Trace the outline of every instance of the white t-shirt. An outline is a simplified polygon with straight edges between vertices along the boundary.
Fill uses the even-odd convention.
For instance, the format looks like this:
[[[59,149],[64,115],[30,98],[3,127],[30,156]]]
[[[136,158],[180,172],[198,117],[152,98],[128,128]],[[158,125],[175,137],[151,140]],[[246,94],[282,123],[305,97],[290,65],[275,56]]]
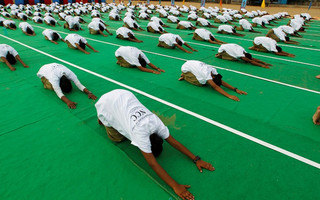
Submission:
[[[274,28],[271,30],[273,30],[275,35],[282,41],[285,41],[285,37],[286,35],[282,30],[281,28]]]
[[[228,25],[221,25],[218,27],[218,31],[224,31],[229,33],[233,33],[233,29],[234,29],[232,26]]]
[[[181,21],[177,24],[182,26],[184,27],[187,28],[193,27],[193,24],[191,22],[185,21]]]
[[[252,30],[252,26],[249,22],[249,21],[245,19],[241,19],[239,22],[240,25],[246,30]]]
[[[207,41],[208,40],[210,39],[210,36],[214,37],[212,33],[209,31],[205,29],[197,29],[196,28],[195,33],[203,39]]]
[[[276,52],[278,52],[277,48],[276,50],[277,43],[274,39],[267,37],[261,36],[263,37],[255,37],[254,42],[257,45],[262,45],[264,47],[269,51]]]
[[[80,40],[84,43],[87,44],[87,40],[83,37],[77,34],[68,34],[65,39],[65,41],[71,42],[70,43],[73,47],[77,48],[75,44],[77,44],[75,43],[79,44]]]
[[[144,12],[143,12],[139,15],[139,18],[146,18],[150,16],[146,13]]]
[[[192,13],[193,14],[188,15],[188,18],[195,19],[199,18],[198,17],[196,14]]]
[[[12,20],[7,20],[3,21],[4,26],[9,26],[10,24],[14,24],[16,23]]]
[[[65,19],[65,20],[68,24],[70,29],[71,27],[72,29],[75,25],[79,25],[78,26],[80,29],[80,24],[78,20],[72,17],[68,18],[67,16]]]
[[[42,33],[43,35],[47,37],[51,42],[53,33],[57,33],[59,37],[60,40],[62,38],[60,34],[55,31],[54,31],[50,29],[45,29]]]
[[[165,42],[167,45],[172,47],[173,46],[175,45],[173,44],[177,44],[176,39],[177,37],[179,41],[180,40],[182,43],[183,44],[185,43],[179,35],[170,33],[164,33],[166,34],[162,34],[159,38],[160,43],[161,42]]]
[[[239,45],[235,44],[231,44],[233,43],[229,44],[222,44],[218,50],[218,53],[221,53],[225,51],[228,54],[233,57],[237,59],[241,57],[245,57],[245,54],[243,53],[246,53],[245,49]]]
[[[129,29],[125,27],[121,27],[116,30],[116,35],[121,35],[125,38],[129,38],[128,32],[129,33],[131,33],[134,37],[134,33]]]
[[[294,34],[294,30],[295,31],[292,27],[284,25],[281,25],[283,26],[278,27],[282,29],[282,31],[288,34]]]
[[[291,27],[294,28],[295,31],[298,31],[302,26],[302,24],[296,19],[291,19],[290,24]]]
[[[89,23],[88,28],[91,29],[95,30],[96,31],[100,30],[99,25],[101,25],[104,29],[105,31],[106,28],[104,24],[99,21],[98,22],[96,21],[91,21],[93,22]]]
[[[150,26],[153,30],[158,31],[160,31],[160,27],[161,27],[163,32],[163,28],[156,22],[152,21],[148,23],[147,26],[148,28]]]
[[[97,112],[97,118],[105,125],[103,126],[112,127],[118,131],[122,135],[132,142],[131,144],[138,147],[142,152],[148,153],[152,153],[150,140],[149,138],[151,134],[155,133],[163,139],[167,139],[170,135],[168,129],[157,116],[149,111],[146,107],[142,105],[136,97],[130,92],[126,90],[121,89],[117,89],[103,95],[98,101],[95,105]]]
[[[174,23],[178,22],[179,18],[175,16],[170,15],[170,16],[167,17],[170,21]]]
[[[5,57],[6,59],[6,57],[8,53],[8,52],[14,56],[14,57],[18,55],[18,52],[12,47],[6,44],[0,44],[0,58],[3,57]]]
[[[38,22],[39,18],[42,22],[43,20],[41,17],[37,16],[36,16],[31,19],[35,22]]]
[[[252,22],[257,24],[262,25],[262,19],[260,17],[256,17],[252,19]]]
[[[115,56],[118,57],[120,56],[130,64],[136,66],[141,66],[140,62],[139,62],[138,58],[141,54],[141,56],[146,62],[148,64],[150,63],[149,59],[146,56],[142,51],[135,47],[129,46],[122,46],[118,48],[115,53]]]
[[[218,74],[216,69],[211,66],[199,61],[193,60],[189,60],[182,65],[181,70],[184,73],[191,72],[201,84],[206,84],[207,80],[212,80],[211,72],[213,75],[217,75]]]
[[[123,22],[127,24],[130,28],[134,28],[134,24],[136,24],[138,28],[139,27],[140,27],[137,22],[130,17],[125,17],[123,20]]]
[[[220,20],[222,23],[226,23],[227,21],[227,19],[224,19],[226,18],[221,15],[218,15],[216,18]]]
[[[64,19],[67,15],[64,13],[59,13],[59,16]]]
[[[28,16],[24,13],[18,13],[18,17],[21,18],[23,18],[25,15],[26,17]]]
[[[26,32],[26,29],[29,28],[33,31],[34,30],[32,26],[28,23],[26,22],[22,22],[19,24],[19,28],[23,31]]]
[[[36,75],[40,78],[44,77],[51,83],[54,90],[58,97],[60,98],[63,96],[64,96],[60,87],[60,79],[62,76],[66,76],[69,80],[74,82],[74,83],[79,89],[79,90],[83,91],[85,88],[80,82],[75,74],[70,70],[66,67],[60,64],[54,63],[50,63],[52,64],[47,64],[42,66]]]
[[[53,17],[47,16],[43,18],[45,19],[44,20],[49,24],[50,24],[50,21],[54,21],[56,24],[57,22]]]
[[[207,26],[210,25],[210,22],[207,20],[203,18],[198,18],[197,21],[201,23],[203,26]]]

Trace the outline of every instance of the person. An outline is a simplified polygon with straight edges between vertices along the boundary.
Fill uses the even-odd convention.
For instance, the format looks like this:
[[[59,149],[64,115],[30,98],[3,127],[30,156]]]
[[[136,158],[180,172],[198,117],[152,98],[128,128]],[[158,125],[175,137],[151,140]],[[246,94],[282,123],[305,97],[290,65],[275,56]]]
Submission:
[[[128,16],[123,19],[124,25],[124,27],[126,27],[130,29],[132,29],[138,31],[144,31],[138,24],[134,19],[131,19],[133,18]]]
[[[163,34],[159,37],[159,41],[158,46],[161,47],[172,49],[175,49],[173,48],[177,47],[183,51],[187,53],[192,53],[192,52],[187,50],[182,47],[183,44],[189,48],[193,51],[198,52],[197,50],[192,48],[189,44],[182,40],[182,39],[179,35],[168,33],[164,34]]]
[[[4,27],[12,30],[16,30],[17,27],[16,26],[14,21],[12,20],[5,20],[4,19],[3,24]]]
[[[36,16],[32,18],[32,21],[38,24],[42,24],[44,20],[40,17],[38,16]]]
[[[6,44],[0,44],[0,52],[1,62],[4,62],[8,67],[11,71],[15,71],[17,69],[11,65],[17,64],[16,63],[16,59],[17,60],[26,68],[29,68],[29,66],[24,63],[20,57],[17,51],[12,47]]]
[[[65,19],[66,23],[64,24],[64,28],[69,29],[71,31],[75,31],[84,30],[81,27],[81,26],[78,20],[74,19],[75,18],[71,16],[67,16]]]
[[[149,60],[142,51],[135,47],[129,46],[121,46],[116,50],[115,55],[117,59],[117,64],[118,64],[123,67],[130,68],[135,68],[135,67],[144,72],[147,72],[156,74],[160,74],[160,72],[165,72],[165,71],[157,67],[149,61]],[[147,64],[148,65],[154,69],[156,70],[154,70],[146,68]]]
[[[162,34],[164,33],[168,33],[168,32],[164,30],[164,29],[159,23],[152,21],[148,23],[147,26],[147,31],[153,33],[158,33]]]
[[[239,36],[243,37],[244,35],[245,34],[240,34],[236,32],[235,28],[229,25],[220,25],[218,28],[218,29],[217,33],[224,34],[231,34],[237,36]]]
[[[44,65],[39,69],[37,75],[41,80],[43,84],[45,89],[53,90],[62,101],[66,103],[69,108],[74,109],[76,108],[77,103],[70,100],[63,94],[65,93],[69,93],[72,91],[72,87],[71,80],[77,86],[80,91],[82,91],[87,94],[90,99],[96,100],[97,97],[90,92],[87,88],[82,85],[75,74],[69,69],[63,65],[55,63],[52,63]]]
[[[45,16],[44,19],[45,24],[50,26],[55,27],[57,23],[59,25],[60,25],[53,17],[49,16]]]
[[[115,11],[111,10],[113,11],[110,11],[109,16],[109,20],[116,21],[120,21],[121,19],[120,15]]]
[[[201,18],[197,18],[196,25],[199,26],[207,27],[212,28],[218,28],[218,27],[211,24],[207,19]]]
[[[263,37],[255,37],[253,44],[254,46],[249,48],[249,49],[262,52],[271,52],[277,55],[283,56],[294,57],[296,56],[294,55],[283,51],[281,47],[277,46],[277,42],[271,38],[261,36]]]
[[[179,23],[180,21],[178,17],[171,15],[167,17],[167,22],[170,23]]]
[[[299,44],[299,42],[290,40],[291,39],[287,36],[286,35],[282,30],[282,28],[278,27],[279,28],[274,28],[269,30],[266,36],[271,38],[278,42],[280,42],[280,41],[285,43],[292,44]]]
[[[104,30],[110,34],[110,35],[114,35],[113,34],[109,32],[104,24],[98,21],[93,21],[91,22],[90,22],[88,26],[89,30],[89,33],[92,34],[100,34],[104,36],[105,37],[109,36],[103,33]]]
[[[248,53],[244,50],[244,48],[239,45],[230,43],[231,44],[222,44],[218,50],[218,52],[215,56],[215,57],[227,60],[236,61],[239,59],[243,60],[243,61],[251,63],[253,65],[259,66],[265,68],[271,68],[268,66],[273,66],[258,59],[252,57],[252,55]]]
[[[57,32],[50,29],[46,29],[41,33],[44,35],[45,39],[50,41],[51,42],[55,44],[59,44],[55,41],[58,41],[59,39],[63,41],[64,43],[65,41],[65,39],[64,41],[58,32],[57,34]]]
[[[138,18],[142,20],[149,20],[150,18],[151,17],[147,14],[148,13],[142,12],[140,13]]]
[[[221,85],[225,87],[234,91],[239,94],[247,94],[246,92],[242,91],[237,88],[232,86],[226,82],[222,80],[222,76],[218,73],[216,69],[211,66],[199,61],[193,60],[189,60],[182,65],[181,69],[182,73],[179,79],[178,78],[179,81],[184,80],[194,85],[201,86],[203,86],[207,84],[217,91],[221,94],[233,100],[238,101],[240,99],[236,96],[228,94],[226,91],[221,88]]]
[[[19,20],[26,21],[28,20],[28,16],[24,13],[18,13],[18,15],[17,15]],[[30,19],[30,18],[29,17],[29,19]]]
[[[194,30],[197,28],[195,27],[194,27],[192,23],[187,21],[180,21],[177,26],[176,28],[179,29],[183,29]]]
[[[196,29],[194,33],[193,34],[193,38],[191,39],[201,41],[207,41],[213,44],[217,44],[222,45],[220,44],[224,44],[226,43],[222,41],[215,38],[211,32],[205,29]]]
[[[303,36],[298,33],[298,32],[294,30],[295,29],[291,27],[286,25],[283,25],[278,27],[281,28],[282,31],[288,35],[296,37],[298,37],[302,38]]]
[[[217,16],[216,17],[214,20],[215,23],[221,23],[219,24],[224,23],[232,24],[232,22],[231,22],[224,17],[225,16],[219,15]]]
[[[34,30],[33,28],[29,23],[25,22],[21,22],[19,25],[19,27],[22,31],[23,33],[29,36],[34,36],[36,35]]]
[[[121,27],[116,30],[116,36],[117,34],[116,38],[122,39],[124,40],[128,40],[134,42],[142,43],[144,41],[139,40],[135,37],[133,32],[129,29],[125,27]]]
[[[316,125],[320,125],[320,106],[318,106],[315,113],[314,114],[312,118],[314,124]]]
[[[245,19],[241,19],[239,22],[240,27],[239,25],[239,27],[235,26],[235,29],[239,31],[243,31],[248,30],[249,32],[258,33],[262,33],[258,31],[255,31],[249,21]]]
[[[94,49],[91,45],[88,44],[87,40],[83,37],[77,34],[68,34],[65,39],[66,42],[69,48],[76,49],[78,49],[86,54],[91,54],[85,50],[86,45],[87,46],[95,52],[99,52],[98,51]]]
[[[156,159],[161,153],[163,148],[162,145],[164,139],[173,147],[188,157],[193,162],[201,173],[203,168],[213,172],[215,169],[211,164],[200,159],[200,157],[195,155],[182,144],[175,139],[169,132],[168,128],[163,123],[156,115],[151,112],[143,105],[139,101],[131,92],[121,89],[117,89],[103,95],[95,105],[97,111],[98,123],[104,126],[110,140],[114,142],[121,142],[127,139],[131,141],[131,144],[139,148],[143,156],[151,167],[162,180],[172,188],[177,195],[183,199],[194,199],[194,197],[187,189],[191,186],[182,185],[175,181],[159,164]]]
[[[265,25],[265,24],[262,19],[261,17],[256,17],[252,19],[252,25],[253,27],[257,27],[259,25],[263,28],[267,28]]]

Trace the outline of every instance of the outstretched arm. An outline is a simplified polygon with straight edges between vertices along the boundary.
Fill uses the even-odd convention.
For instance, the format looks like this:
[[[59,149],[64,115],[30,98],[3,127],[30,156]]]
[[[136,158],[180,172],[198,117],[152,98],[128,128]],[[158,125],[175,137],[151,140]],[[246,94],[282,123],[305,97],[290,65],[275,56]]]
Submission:
[[[209,80],[207,81],[210,86],[218,92],[223,95],[226,96],[226,97],[236,101],[240,101],[241,100],[237,97],[233,95],[231,95],[226,92],[219,86],[215,84],[213,80]]]
[[[87,94],[89,99],[91,99],[95,100],[98,98],[93,94],[86,88],[82,91]]]
[[[243,94],[247,95],[247,93],[243,91],[239,90],[235,87],[232,86],[226,82],[222,80],[222,84],[223,86],[236,92],[239,94]]]
[[[280,52],[275,52],[276,55],[285,56],[291,57],[295,57],[295,55],[282,51]]]
[[[90,52],[88,52],[83,49],[79,46],[80,45],[76,43],[75,46],[76,44],[77,49],[78,49],[86,54],[90,54]]]
[[[70,101],[66,96],[62,96],[61,99],[61,100],[65,102],[69,108],[74,109],[76,108],[77,103],[75,102]]]
[[[150,69],[140,66],[137,66],[138,69],[144,72],[147,72],[156,74],[160,74],[160,72]]]
[[[88,44],[90,43],[86,43],[87,46],[95,52],[100,52],[96,50],[90,45]]]
[[[188,44],[185,42],[184,45],[191,49],[193,51],[198,52],[198,50],[194,49]]]
[[[186,189],[191,187],[190,186],[178,184],[163,168],[159,165],[152,153],[146,153],[142,151],[141,151],[144,157],[152,169],[156,172],[158,176],[172,188],[177,195],[183,199],[194,200],[194,196]]]
[[[181,50],[187,53],[192,53],[192,52],[185,49],[181,46],[178,44],[173,44]]]
[[[269,69],[270,67],[266,65],[252,59],[251,60],[245,57],[241,57],[240,59],[241,59],[252,64],[253,65],[254,65],[265,68]]]
[[[9,68],[11,71],[15,71],[17,69],[11,65],[5,57],[1,57],[2,61],[6,63],[6,64]]]
[[[22,60],[18,54],[15,58],[26,68],[29,68],[29,66],[25,64]]]
[[[155,65],[151,63],[147,64],[154,69],[155,69],[160,72],[165,72],[165,71],[155,66]]]

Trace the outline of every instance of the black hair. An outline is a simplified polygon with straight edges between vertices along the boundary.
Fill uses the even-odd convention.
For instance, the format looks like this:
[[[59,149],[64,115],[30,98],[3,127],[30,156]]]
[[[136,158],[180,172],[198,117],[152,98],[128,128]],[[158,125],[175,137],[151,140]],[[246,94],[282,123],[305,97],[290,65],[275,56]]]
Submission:
[[[78,24],[75,24],[73,27],[73,29],[78,30],[80,29]]]
[[[53,32],[52,35],[52,39],[53,41],[57,41],[60,37],[59,36],[56,32]]]
[[[288,36],[285,36],[285,41],[289,41],[290,40]]]
[[[177,20],[178,24],[180,21],[178,18]]]
[[[0,21],[0,26],[3,26],[3,21]]]
[[[183,45],[182,40],[181,42],[178,38],[177,41],[178,45],[182,46]]]
[[[129,38],[134,39],[135,37],[130,33],[128,33]]]
[[[117,15],[115,18],[116,20],[120,20],[120,17]]]
[[[213,75],[213,79],[212,79],[216,85],[221,86],[222,84],[222,75],[218,74],[217,75]]]
[[[276,46],[276,48],[278,52],[282,52],[282,48],[278,46]]]
[[[160,21],[159,22],[159,23],[162,27],[164,24],[164,23]]]
[[[55,26],[56,23],[54,22],[56,21],[50,20],[50,24],[54,26]]]
[[[236,33],[236,29],[234,27],[232,30],[233,33]]]
[[[15,58],[12,54],[8,52],[6,58],[10,64],[15,64],[16,63],[16,59]]]
[[[10,22],[9,27],[10,27],[14,29],[16,29],[17,28],[15,24],[11,23]]]
[[[83,43],[81,39],[79,42],[79,46],[83,49],[85,50],[86,45],[85,45],[84,41]]]
[[[265,24],[266,23],[262,22],[262,26],[265,26]]]
[[[158,136],[158,135],[154,133],[152,134],[151,134],[149,138],[150,138],[151,148],[152,154],[156,157],[158,157],[161,153],[163,149],[162,143],[163,145],[163,139]]]
[[[104,31],[104,28],[100,23],[99,26],[100,31]]]
[[[135,22],[133,25],[134,25],[134,29],[135,27],[137,30],[138,26]]]
[[[70,93],[72,90],[72,86],[71,82],[67,77],[63,75],[60,79],[60,81],[59,85],[61,89],[64,93]]]
[[[215,41],[215,38],[211,35],[210,34],[210,39],[213,41]]]
[[[159,29],[162,33],[164,31],[162,27],[159,27]]]
[[[22,18],[23,20],[27,20],[28,19],[27,16],[24,15]]]
[[[141,64],[142,67],[146,67],[147,63],[146,64],[145,58],[144,60],[140,54],[138,58],[140,64]]]
[[[31,34],[35,33],[30,29],[32,28],[28,27],[26,29],[26,33]]]
[[[302,27],[301,26],[300,31],[304,31],[305,29],[306,28]]]
[[[244,53],[246,58],[247,58],[251,60],[252,59],[252,55],[249,53]]]

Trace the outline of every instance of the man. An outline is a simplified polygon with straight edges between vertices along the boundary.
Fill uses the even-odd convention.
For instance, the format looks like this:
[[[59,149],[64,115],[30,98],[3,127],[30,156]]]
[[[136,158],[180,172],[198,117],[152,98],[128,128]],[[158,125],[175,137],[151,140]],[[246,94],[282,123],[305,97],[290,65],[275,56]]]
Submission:
[[[240,27],[239,25],[239,27],[235,26],[235,29],[241,31],[249,30],[247,31],[255,33],[260,33],[262,32],[255,31],[249,21],[245,19],[241,19],[239,22]]]
[[[16,30],[17,27],[16,26],[14,21],[10,20],[5,20],[4,19],[3,24],[4,27],[12,30]]]
[[[25,22],[21,22],[19,25],[19,27],[22,31],[23,33],[29,36],[34,36],[36,35],[33,28],[29,23]]]
[[[218,29],[217,33],[224,34],[231,34],[237,36],[239,36],[243,37],[245,35],[243,34],[236,33],[236,32],[235,28],[229,25],[220,25],[218,28]]]
[[[199,26],[207,27],[212,28],[218,28],[218,27],[211,24],[207,19],[201,18],[197,18],[196,25]]]
[[[252,64],[253,65],[259,66],[265,68],[271,68],[268,66],[273,66],[260,60],[253,58],[251,54],[247,53],[244,49],[244,48],[236,44],[222,44],[218,50],[218,52],[215,56],[215,57],[227,60],[236,61],[240,60],[239,59]]]
[[[51,42],[55,44],[59,44],[55,41],[58,41],[59,39],[64,42],[65,42],[65,39],[64,41],[58,32],[57,34],[57,32],[50,29],[46,29],[41,33],[44,35],[45,39],[50,41]]]
[[[105,37],[109,36],[105,34],[102,32],[105,31],[111,35],[113,35],[113,34],[109,32],[104,24],[99,21],[91,21],[93,22],[89,23],[88,27],[89,29],[89,33],[94,35],[99,34],[104,36]]]
[[[144,41],[139,40],[135,37],[133,32],[129,29],[125,27],[121,27],[116,30],[116,36],[117,34],[116,38],[122,39],[124,40],[128,40],[134,42],[142,43]]]
[[[130,68],[135,68],[135,67],[144,72],[147,72],[156,74],[160,74],[160,72],[165,72],[165,71],[157,67],[153,64],[148,59],[143,52],[135,47],[127,46],[121,46],[116,50],[115,55],[117,59],[117,64],[118,64],[123,67]],[[145,67],[148,65],[154,69],[156,70],[152,70]]]
[[[138,31],[144,31],[138,24],[134,19],[131,19],[133,18],[128,16],[123,19],[124,25],[124,27],[126,27],[130,29],[132,29]]]
[[[69,108],[74,109],[76,108],[77,103],[70,100],[62,93],[70,93],[72,90],[72,86],[71,81],[73,81],[76,86],[82,91],[88,95],[88,98],[95,100],[96,96],[91,93],[87,88],[82,85],[75,74],[70,70],[66,67],[60,64],[54,63],[50,63],[52,64],[47,64],[42,66],[38,72],[37,75],[41,80],[43,84],[45,89],[54,90],[57,95],[62,101],[66,103]]]
[[[78,20],[77,21],[74,17],[70,16],[69,16],[65,17],[66,24],[65,22],[64,27],[64,28],[69,29],[71,31],[75,31],[84,30],[81,27],[81,26]]]
[[[77,34],[68,34],[65,39],[66,42],[69,48],[73,49],[77,49],[81,51],[86,54],[90,54],[90,52],[88,52],[85,50],[86,46],[87,46],[95,52],[99,52],[98,51],[94,49],[91,45],[88,44],[87,40],[83,37]]]
[[[279,28],[274,28],[269,30],[266,36],[267,37],[269,37],[273,39],[278,42],[282,42],[290,44],[299,44],[299,42],[290,40],[291,39],[287,36],[286,36],[285,32],[282,31],[282,28],[278,27]]]
[[[170,23],[179,23],[180,21],[178,17],[171,15],[167,17],[167,22]]]
[[[213,44],[217,44],[222,45],[220,44],[224,44],[226,43],[215,38],[211,32],[205,29],[196,29],[193,35],[193,38],[191,39],[202,41],[207,41]]]
[[[154,21],[152,21],[148,23],[147,26],[147,31],[153,33],[158,33],[160,34],[167,33],[169,32],[165,31],[163,27],[158,23]]]
[[[183,29],[194,30],[197,28],[195,27],[194,26],[191,22],[185,21],[180,21],[177,26],[176,28],[179,29]]]
[[[189,60],[182,65],[181,69],[182,73],[179,79],[179,81],[184,80],[194,85],[201,86],[203,86],[207,84],[217,91],[221,94],[231,99],[236,101],[240,101],[238,97],[229,94],[221,88],[221,85],[225,87],[234,91],[239,94],[247,94],[246,92],[242,91],[222,80],[222,76],[218,73],[216,69],[202,62],[194,60]]]
[[[0,52],[1,62],[4,62],[8,66],[11,71],[15,71],[17,69],[11,65],[17,64],[16,63],[16,59],[17,60],[26,68],[30,67],[28,66],[23,62],[18,54],[18,53],[15,49],[10,46],[6,44],[0,44]]]
[[[164,34],[163,34],[159,37],[159,41],[158,46],[161,47],[172,49],[175,49],[173,48],[177,47],[183,51],[187,53],[192,53],[192,52],[187,50],[182,47],[183,44],[189,48],[193,51],[198,52],[197,50],[192,48],[190,45],[183,41],[181,37],[179,35],[168,33]]]
[[[103,95],[95,105],[99,124],[104,125],[109,138],[115,142],[120,142],[126,139],[130,140],[132,145],[137,146],[148,163],[161,179],[169,185],[174,191],[178,195],[183,199],[194,199],[194,196],[186,189],[191,186],[182,185],[178,183],[160,166],[155,157],[157,157],[162,151],[163,138],[172,146],[190,158],[196,165],[201,173],[203,168],[213,172],[214,168],[211,164],[200,159],[200,157],[195,155],[179,142],[171,136],[168,129],[155,114],[151,113],[146,107],[142,105],[139,101],[131,92],[121,89],[117,89]]]
[[[45,16],[44,19],[45,24],[49,25],[50,26],[55,27],[57,23],[59,25],[60,25],[53,17],[49,16]]]
[[[263,37],[256,37],[253,42],[253,44],[254,46],[249,48],[249,49],[262,52],[271,52],[277,55],[283,56],[294,57],[296,56],[294,55],[283,51],[281,47],[277,46],[277,42],[271,38],[261,36]]]

